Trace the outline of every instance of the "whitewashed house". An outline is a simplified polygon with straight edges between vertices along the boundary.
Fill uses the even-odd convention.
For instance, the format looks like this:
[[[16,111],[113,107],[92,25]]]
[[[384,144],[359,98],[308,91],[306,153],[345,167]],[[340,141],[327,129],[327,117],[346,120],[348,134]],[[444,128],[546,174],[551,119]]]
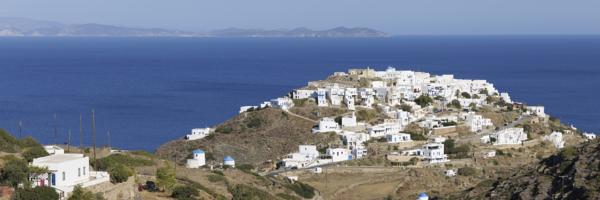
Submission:
[[[341,120],[342,124],[342,127],[353,127],[357,126],[357,120],[354,112],[350,115],[343,116]]]
[[[592,140],[596,139],[596,134],[592,133],[583,133],[582,135],[588,140]]]
[[[205,152],[202,150],[199,149],[192,151],[192,155],[193,154],[191,159],[187,159],[186,167],[189,168],[199,168],[205,165],[206,164],[205,157]]]
[[[342,137],[342,138],[344,145],[348,146],[351,149],[353,149],[358,146],[362,145],[362,144],[370,139],[370,135],[368,134],[362,133],[358,133],[347,131],[345,131],[341,133]]]
[[[303,99],[312,98],[316,95],[316,91],[315,90],[303,89],[295,89],[297,90],[293,90],[292,94],[292,98],[295,99]]]
[[[211,129],[207,127],[208,128],[195,128],[191,130],[191,134],[187,134],[185,137],[186,141],[187,139],[188,141],[201,139],[209,135]]]
[[[320,88],[317,91],[317,105],[320,107],[324,107],[329,106],[328,99],[327,100],[327,95],[328,91],[326,89]]]
[[[250,110],[256,109],[260,108],[257,106],[241,106],[239,110],[239,114],[240,113],[246,112]]]
[[[48,169],[48,173],[40,174],[34,174],[30,175],[30,179],[32,182],[33,186],[49,186],[55,189],[63,198],[69,195],[68,193],[72,192],[76,185],[81,185],[83,188],[110,181],[110,177],[107,172],[91,171],[89,163],[89,157],[86,157],[82,154],[55,154],[43,157],[36,158],[32,161],[31,166],[39,167]]]
[[[59,147],[60,146],[51,145],[48,145],[44,146],[45,151],[49,154],[51,155],[58,154],[63,154],[65,153],[63,148]]]
[[[492,158],[496,156],[496,151],[488,151],[487,153],[486,151],[483,157],[486,158]]]
[[[356,146],[351,149],[351,155],[352,153],[353,158],[359,158],[366,157],[368,155],[368,151],[366,147],[361,143],[360,144]]]
[[[555,131],[548,135],[544,136],[544,140],[552,143],[555,148],[559,149],[564,148],[565,141],[563,139],[563,135],[561,132],[557,132]]]
[[[314,164],[317,158],[318,158],[320,153],[318,151],[316,146],[314,145],[299,145],[299,149],[297,153],[292,153],[287,155],[282,161],[285,167],[288,168],[294,167],[299,168],[309,167]]]
[[[333,118],[325,117],[320,120],[318,124],[312,131],[314,133],[334,132],[340,132],[341,130],[340,126]]]
[[[509,104],[512,104],[513,103],[509,94],[507,93],[500,93],[500,96],[504,101],[505,102]]]
[[[330,156],[332,160],[332,162],[337,162],[351,160],[352,158],[351,152],[348,149],[344,148],[328,148],[326,151],[326,155]]]
[[[292,108],[294,105],[293,100],[287,97],[282,97],[274,99],[273,99],[269,102],[271,102],[271,107],[280,109],[284,110],[288,110]]]
[[[421,156],[422,156],[424,160],[428,161],[431,163],[438,163],[445,162],[449,161],[447,155],[444,154],[444,144],[440,143],[429,143],[431,144],[427,144],[422,147],[422,152]]]
[[[481,131],[485,128],[493,126],[493,124],[491,120],[483,117],[483,116],[475,114],[474,112],[469,112],[466,116],[465,123],[470,127],[470,131],[476,133]]]
[[[398,133],[394,134],[390,134],[386,135],[386,139],[388,143],[397,143],[406,142],[410,142],[412,141],[410,135],[411,134],[401,133]]]
[[[546,117],[545,111],[545,107],[543,106],[527,106],[526,108],[530,113],[539,117]]]
[[[345,93],[345,89],[340,87],[336,84],[335,84],[330,88],[329,89],[329,93],[328,91],[329,98],[331,105],[335,106],[339,106],[342,104],[344,95]]]
[[[226,156],[225,155],[224,160],[223,164],[226,166],[233,167],[235,167],[235,160],[230,156]]]
[[[493,143],[495,145],[507,145],[522,144],[522,142],[528,139],[526,133],[525,133],[523,128],[507,128],[509,129],[504,129],[490,135],[489,136],[489,141]]]
[[[367,128],[367,133],[373,138],[383,137],[388,134],[392,134],[399,133],[401,129],[400,125],[401,124],[388,121],[381,124],[375,125],[371,127]]]
[[[402,151],[401,155],[408,156],[418,156],[420,157],[424,160],[429,162],[430,163],[440,163],[449,161],[447,155],[444,154],[444,144],[440,143],[430,143],[422,146],[421,148],[417,149],[408,150]]]

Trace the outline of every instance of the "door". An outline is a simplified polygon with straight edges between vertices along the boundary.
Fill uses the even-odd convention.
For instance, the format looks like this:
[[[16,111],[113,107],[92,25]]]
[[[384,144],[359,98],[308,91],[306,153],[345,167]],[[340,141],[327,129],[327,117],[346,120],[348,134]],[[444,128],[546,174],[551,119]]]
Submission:
[[[56,176],[53,172],[51,175],[51,185],[54,186],[56,185]]]

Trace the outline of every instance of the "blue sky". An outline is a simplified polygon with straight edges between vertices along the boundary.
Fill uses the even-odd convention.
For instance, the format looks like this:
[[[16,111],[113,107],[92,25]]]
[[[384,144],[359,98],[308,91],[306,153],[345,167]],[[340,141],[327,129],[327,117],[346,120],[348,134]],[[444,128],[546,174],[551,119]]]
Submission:
[[[429,35],[467,34],[471,35],[486,34],[600,34],[600,0],[594,0],[407,0],[299,0],[295,1],[283,0],[217,0],[213,1],[201,0],[0,0],[0,17],[22,17],[57,21],[67,23],[97,23],[141,27],[155,27],[199,31],[231,27],[248,28],[288,28],[303,27],[322,29],[339,26],[358,27],[370,27],[394,34]]]

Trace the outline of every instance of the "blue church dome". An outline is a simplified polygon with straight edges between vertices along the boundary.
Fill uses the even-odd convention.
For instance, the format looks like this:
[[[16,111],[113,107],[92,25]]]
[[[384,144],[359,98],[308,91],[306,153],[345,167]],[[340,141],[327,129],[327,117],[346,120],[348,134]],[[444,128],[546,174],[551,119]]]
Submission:
[[[204,154],[205,152],[204,151],[200,149],[197,149],[193,151],[193,154]]]
[[[225,156],[224,161],[234,161],[234,159],[230,156]]]

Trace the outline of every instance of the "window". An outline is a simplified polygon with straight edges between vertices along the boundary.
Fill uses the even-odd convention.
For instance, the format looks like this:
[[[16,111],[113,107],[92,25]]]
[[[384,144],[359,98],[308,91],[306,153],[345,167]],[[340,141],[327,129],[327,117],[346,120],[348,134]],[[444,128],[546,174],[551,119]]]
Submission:
[[[78,168],[78,177],[82,176],[81,175],[81,168]]]
[[[86,167],[83,167],[83,175],[86,175]]]
[[[66,179],[66,174],[63,170],[62,175],[62,180],[65,181]]]

